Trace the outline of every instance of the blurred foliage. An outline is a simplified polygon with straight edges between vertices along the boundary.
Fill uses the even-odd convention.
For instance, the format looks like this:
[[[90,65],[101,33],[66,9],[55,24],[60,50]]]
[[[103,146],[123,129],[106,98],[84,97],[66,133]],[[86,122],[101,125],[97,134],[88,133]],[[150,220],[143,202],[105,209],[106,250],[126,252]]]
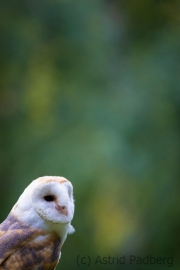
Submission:
[[[180,46],[179,1],[157,0],[136,1],[128,0],[90,0],[66,1],[61,0],[17,1],[0,1],[0,114],[1,121],[0,144],[0,188],[1,221],[5,218],[23,190],[33,179],[45,175],[62,175],[73,182],[76,207],[73,223],[77,232],[69,237],[62,249],[62,257],[57,269],[78,269],[76,262],[77,256],[87,254],[93,258],[97,256],[120,256],[131,254],[141,256],[172,256],[174,260],[173,269],[179,269],[180,264],[179,255],[180,251],[178,234],[180,226],[179,180],[180,172],[179,166],[180,154]],[[122,265],[91,265],[91,268],[122,269]],[[169,266],[166,264],[150,266],[154,269],[165,269]],[[139,265],[127,265],[125,269],[139,269]],[[144,265],[142,269],[150,268]]]

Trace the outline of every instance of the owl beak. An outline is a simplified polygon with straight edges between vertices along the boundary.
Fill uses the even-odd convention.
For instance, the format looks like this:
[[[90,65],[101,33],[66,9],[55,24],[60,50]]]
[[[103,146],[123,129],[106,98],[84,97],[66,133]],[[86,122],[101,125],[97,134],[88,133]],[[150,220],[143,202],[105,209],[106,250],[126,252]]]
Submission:
[[[68,211],[66,207],[67,206],[56,205],[56,210],[57,208],[58,212],[66,216],[68,215]]]

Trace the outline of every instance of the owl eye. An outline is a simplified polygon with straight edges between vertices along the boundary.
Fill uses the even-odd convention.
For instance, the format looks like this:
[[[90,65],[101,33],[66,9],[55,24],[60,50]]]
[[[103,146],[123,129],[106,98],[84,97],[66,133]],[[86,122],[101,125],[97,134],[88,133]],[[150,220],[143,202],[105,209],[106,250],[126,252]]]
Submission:
[[[44,196],[44,199],[49,202],[56,200],[54,199],[56,198],[52,195],[46,195],[48,196]]]

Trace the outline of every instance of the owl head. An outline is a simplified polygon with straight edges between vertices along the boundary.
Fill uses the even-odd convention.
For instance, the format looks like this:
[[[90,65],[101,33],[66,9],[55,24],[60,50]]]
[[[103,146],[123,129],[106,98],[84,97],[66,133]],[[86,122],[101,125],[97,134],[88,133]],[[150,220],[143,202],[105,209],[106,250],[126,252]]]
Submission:
[[[15,215],[23,221],[25,222],[41,228],[44,227],[52,228],[54,225],[68,228],[67,232],[71,233],[75,230],[70,224],[74,214],[74,208],[73,189],[72,184],[68,180],[63,177],[53,176],[45,176],[37,179],[32,182],[24,191],[15,205],[12,210]]]

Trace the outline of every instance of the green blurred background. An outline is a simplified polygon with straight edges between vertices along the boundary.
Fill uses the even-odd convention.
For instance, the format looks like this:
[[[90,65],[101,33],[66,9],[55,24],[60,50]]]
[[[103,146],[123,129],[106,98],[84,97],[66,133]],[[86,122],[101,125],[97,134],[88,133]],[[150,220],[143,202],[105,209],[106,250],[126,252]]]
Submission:
[[[35,178],[46,175],[61,175],[73,182],[76,209],[74,218],[72,223],[76,229],[76,233],[68,237],[62,249],[62,256],[57,269],[80,269],[76,263],[77,255],[88,256],[93,260],[89,269],[180,269],[180,246],[179,241],[180,219],[179,179],[180,173],[180,57],[180,6],[178,0],[141,0],[137,1],[129,0],[46,0],[16,1],[0,1],[0,117],[1,121],[0,144],[0,221],[3,221],[26,186]],[[98,256],[127,256],[131,254],[137,256],[173,257],[173,267],[167,264],[143,265],[97,264],[93,263]],[[82,265],[81,269],[87,269],[87,265]]]

